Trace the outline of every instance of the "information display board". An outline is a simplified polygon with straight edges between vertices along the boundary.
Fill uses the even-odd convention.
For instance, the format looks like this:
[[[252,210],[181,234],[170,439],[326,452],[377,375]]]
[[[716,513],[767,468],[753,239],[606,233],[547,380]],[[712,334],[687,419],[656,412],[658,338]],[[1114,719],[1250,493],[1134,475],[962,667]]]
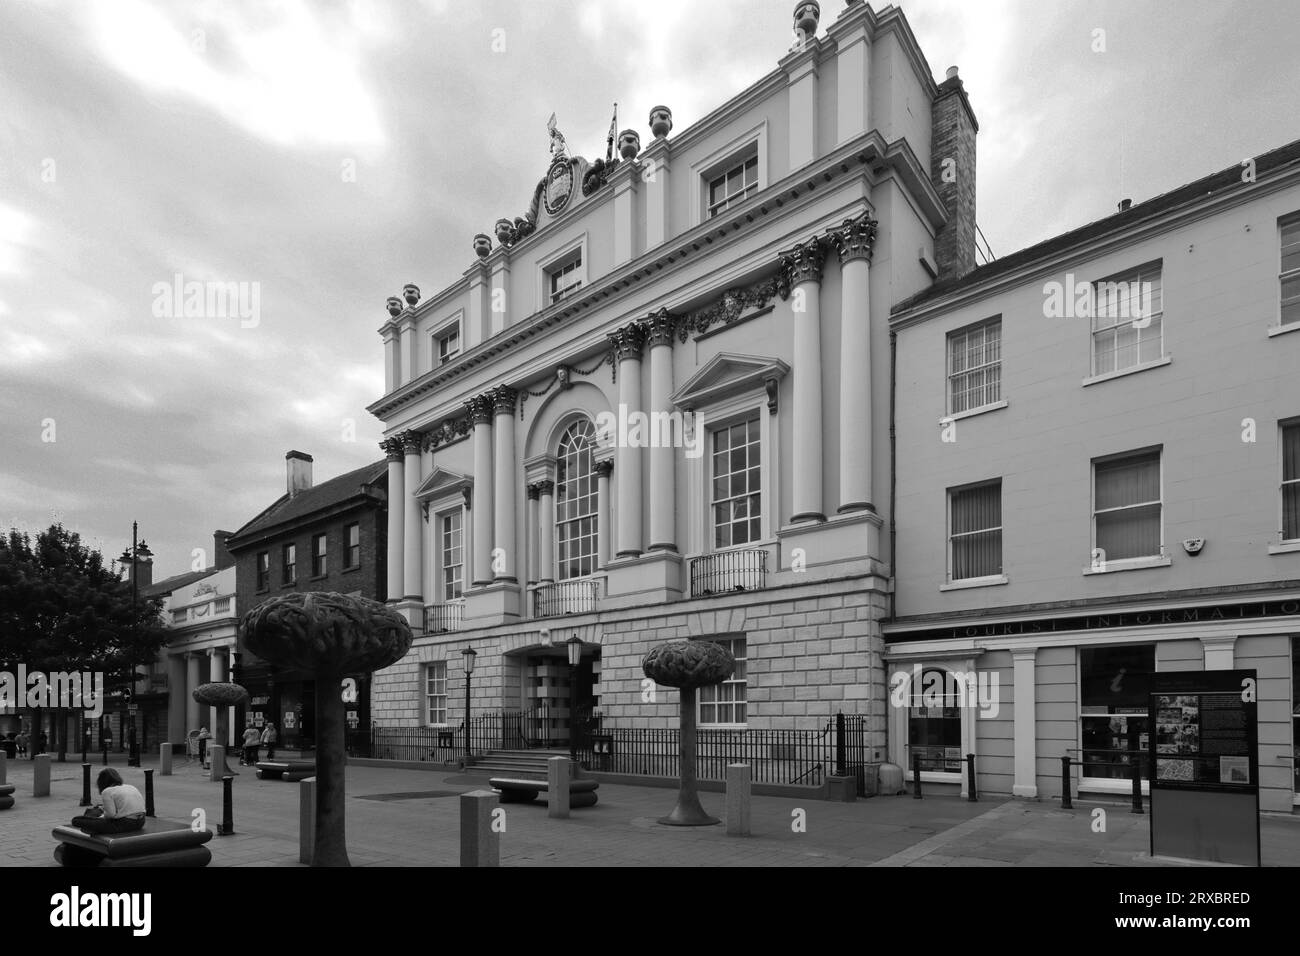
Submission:
[[[1151,855],[1260,866],[1256,675],[1254,670],[1164,672],[1151,675],[1149,711],[1150,803]]]

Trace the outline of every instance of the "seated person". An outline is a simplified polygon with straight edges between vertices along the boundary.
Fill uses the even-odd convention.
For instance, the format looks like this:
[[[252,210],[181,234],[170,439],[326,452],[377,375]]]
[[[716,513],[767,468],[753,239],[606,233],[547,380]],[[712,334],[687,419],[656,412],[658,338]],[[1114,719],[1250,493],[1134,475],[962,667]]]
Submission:
[[[101,796],[102,807],[90,807],[85,814],[72,819],[71,825],[91,834],[115,834],[141,830],[145,824],[145,802],[143,796],[135,786],[124,784],[120,774],[114,768],[104,768],[98,775],[97,786]]]

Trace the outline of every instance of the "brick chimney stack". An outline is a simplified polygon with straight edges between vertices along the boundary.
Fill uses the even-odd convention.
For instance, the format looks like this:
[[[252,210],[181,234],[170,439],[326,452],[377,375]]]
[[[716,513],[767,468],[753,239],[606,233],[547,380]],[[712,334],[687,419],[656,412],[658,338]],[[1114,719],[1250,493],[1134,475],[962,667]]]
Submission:
[[[961,277],[975,268],[976,246],[976,139],[978,125],[956,67],[948,68],[946,79],[938,87],[938,93],[932,104],[931,176],[933,185],[944,203],[949,219],[935,238],[935,258],[939,272],[938,281]]]
[[[235,565],[235,560],[229,551],[227,545],[227,539],[232,536],[232,532],[217,529],[214,533],[214,568],[219,571]]]
[[[286,454],[287,478],[286,492],[292,498],[299,493],[312,487],[312,456],[296,450],[291,450]]]

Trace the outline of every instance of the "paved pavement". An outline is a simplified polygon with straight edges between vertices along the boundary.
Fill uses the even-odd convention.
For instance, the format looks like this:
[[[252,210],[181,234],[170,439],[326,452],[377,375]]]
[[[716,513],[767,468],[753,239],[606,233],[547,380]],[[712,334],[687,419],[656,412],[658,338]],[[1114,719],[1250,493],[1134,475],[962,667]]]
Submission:
[[[673,808],[675,790],[602,784],[596,807],[575,810],[569,820],[550,820],[544,805],[506,805],[506,830],[500,839],[503,866],[870,866],[1172,866],[1147,856],[1149,816],[1131,814],[1126,803],[1100,804],[1076,800],[1076,809],[1064,812],[1053,802],[986,800],[971,804],[954,797],[877,797],[846,804],[770,797],[753,798],[751,837],[727,837],[724,827],[672,828],[654,822]],[[442,771],[349,767],[347,825],[353,866],[456,866],[459,860],[458,794],[486,787],[486,777]],[[297,866],[299,784],[257,779],[249,769],[231,765],[241,772],[234,782],[234,835],[211,839],[214,866]],[[81,769],[74,761],[52,765],[52,797],[33,799],[31,764],[8,761],[8,782],[17,785],[15,808],[0,812],[0,866],[53,866],[51,828],[79,813]],[[187,822],[201,808],[215,830],[222,813],[222,788],[196,766],[180,760],[172,777],[155,777],[158,817]],[[1300,866],[1300,818],[1265,813],[1260,824],[1265,866]],[[143,773],[116,754],[111,761],[129,782],[143,788]],[[721,818],[725,806],[722,793],[704,793],[705,809]],[[1105,809],[1105,832],[1093,832],[1095,807]]]

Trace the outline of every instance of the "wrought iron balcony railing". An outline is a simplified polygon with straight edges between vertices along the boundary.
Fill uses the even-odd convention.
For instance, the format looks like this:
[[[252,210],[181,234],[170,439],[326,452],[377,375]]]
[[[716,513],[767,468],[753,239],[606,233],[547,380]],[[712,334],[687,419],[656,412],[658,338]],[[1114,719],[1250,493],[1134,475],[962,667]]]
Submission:
[[[592,612],[596,611],[600,595],[601,583],[600,579],[583,578],[539,585],[533,593],[533,618],[542,618]]]
[[[744,549],[719,552],[691,559],[689,567],[690,597],[699,597],[730,592],[756,590],[765,587],[768,553],[763,549]]]
[[[462,625],[464,605],[458,601],[426,605],[425,612],[425,633],[434,633],[460,630]]]

